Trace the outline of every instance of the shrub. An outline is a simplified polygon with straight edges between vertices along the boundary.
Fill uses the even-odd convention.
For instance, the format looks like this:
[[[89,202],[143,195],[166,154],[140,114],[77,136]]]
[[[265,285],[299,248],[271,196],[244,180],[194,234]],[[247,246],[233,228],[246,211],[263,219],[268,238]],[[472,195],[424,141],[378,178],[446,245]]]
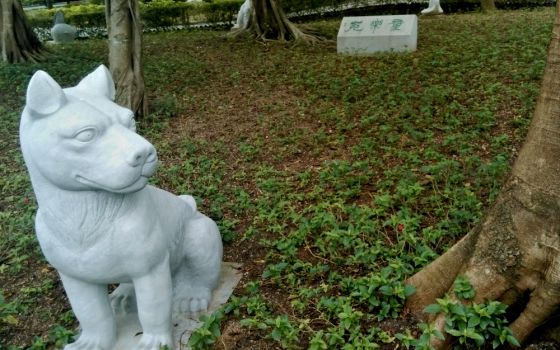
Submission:
[[[77,27],[105,27],[105,18],[104,5],[86,4],[88,5],[76,5],[50,9],[44,9],[29,11],[27,16],[31,24],[35,27],[49,28],[53,26],[54,15],[59,11],[64,12],[65,22],[76,26]]]
[[[195,22],[220,23],[231,23],[236,16],[244,0],[219,0],[199,2],[187,2],[168,0],[153,0],[140,2],[141,17],[146,28],[158,28],[171,26],[186,25]],[[339,16],[341,12],[346,15],[396,13],[417,13],[428,4],[403,0],[381,0],[373,7],[352,9],[351,7],[366,3],[366,0],[282,0],[281,4],[286,12],[300,16],[309,16],[308,10],[322,8],[335,10],[331,13]],[[104,6],[100,0],[90,0],[88,5],[74,5],[53,9],[45,9],[28,11],[28,17],[33,27],[46,28],[52,28],[55,13],[60,10],[64,13],[66,22],[79,28],[105,27],[105,19]],[[554,0],[495,0],[498,8],[512,8],[546,6],[554,6]],[[441,5],[446,12],[469,11],[479,8],[480,4],[479,0],[450,0]]]
[[[232,22],[237,15],[238,12],[243,1],[231,0],[224,1],[207,3],[205,7],[207,9],[206,13],[206,17],[209,22],[217,23],[218,22]]]
[[[186,25],[193,22],[208,22],[212,23],[223,22],[232,22],[244,0],[227,0],[216,2],[205,2],[197,3],[177,2],[170,0],[155,0],[144,3],[140,3],[141,17],[145,27],[150,28],[163,27],[177,25]],[[79,28],[94,27],[105,27],[105,14],[103,5],[91,3],[87,5],[76,5],[53,9],[44,9],[29,11],[27,16],[34,27],[50,28],[53,24],[54,15],[58,10],[64,13],[66,22]]]
[[[183,2],[175,2],[171,0],[157,0],[145,3],[141,3],[140,7],[141,11],[141,17],[146,27],[160,27],[184,24],[189,24],[189,15],[194,15],[197,6],[195,4]]]

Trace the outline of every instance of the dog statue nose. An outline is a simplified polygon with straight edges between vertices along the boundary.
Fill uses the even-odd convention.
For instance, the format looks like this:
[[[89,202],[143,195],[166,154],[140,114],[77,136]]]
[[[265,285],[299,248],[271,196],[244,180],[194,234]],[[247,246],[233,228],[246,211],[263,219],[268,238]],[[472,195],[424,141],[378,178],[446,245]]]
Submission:
[[[143,165],[146,163],[153,162],[156,160],[156,153],[155,148],[150,145],[150,146],[141,147],[133,151],[128,160],[128,162],[131,166],[135,167]]]
[[[146,163],[150,163],[156,161],[157,159],[157,155],[156,151],[154,147],[150,147],[146,158]]]

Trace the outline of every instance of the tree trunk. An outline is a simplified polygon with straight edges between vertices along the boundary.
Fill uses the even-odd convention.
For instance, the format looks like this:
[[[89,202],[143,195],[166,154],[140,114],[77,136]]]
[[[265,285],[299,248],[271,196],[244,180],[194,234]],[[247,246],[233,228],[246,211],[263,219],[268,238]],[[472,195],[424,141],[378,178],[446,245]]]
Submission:
[[[318,37],[304,32],[289,20],[277,1],[275,0],[251,0],[251,9],[250,16],[247,27],[234,29],[229,35],[236,36],[244,34],[251,34],[262,40],[296,41],[313,42],[320,40]]]
[[[9,63],[16,63],[28,61],[36,62],[40,57],[43,47],[41,43],[34,33],[25,16],[23,8],[18,0],[0,0],[0,9],[1,13],[0,22],[0,43],[2,51],[2,60]]]
[[[540,93],[529,132],[520,154],[513,167],[512,173],[494,204],[480,224],[447,252],[407,281],[417,287],[417,292],[407,302],[407,307],[420,318],[428,318],[422,312],[423,308],[448,292],[457,276],[464,275],[469,278],[476,291],[475,303],[487,300],[499,300],[507,304],[520,303],[520,296],[527,293],[530,297],[523,310],[510,326],[517,340],[524,341],[534,329],[548,319],[560,303],[560,160],[558,156],[560,152],[560,1],[556,9],[556,16]],[[444,316],[439,314],[434,322],[442,328],[444,323]],[[434,343],[437,349],[449,348],[449,342]]]
[[[142,63],[142,29],[138,4],[138,0],[106,0],[106,17],[108,33],[109,49],[109,63],[113,78],[116,83],[116,102],[132,110],[139,119],[147,115],[147,104],[145,92]]]
[[[481,3],[481,10],[484,12],[489,12],[496,11],[496,8],[494,0],[481,0],[480,5]]]

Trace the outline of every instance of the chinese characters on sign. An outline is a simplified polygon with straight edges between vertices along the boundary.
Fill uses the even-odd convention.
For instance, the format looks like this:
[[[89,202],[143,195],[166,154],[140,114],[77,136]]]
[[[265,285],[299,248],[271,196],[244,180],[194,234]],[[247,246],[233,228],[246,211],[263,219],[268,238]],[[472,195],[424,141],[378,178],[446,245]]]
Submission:
[[[344,32],[361,32],[368,27],[367,25],[364,25],[364,20],[356,20],[352,21],[344,23]],[[404,24],[404,20],[397,18],[387,22],[387,25],[390,31],[400,31],[403,24]],[[373,18],[369,23],[369,29],[373,34],[377,30],[382,28],[384,22],[383,19],[377,18]]]
[[[380,28],[383,23],[383,20],[378,18],[376,18],[370,22],[370,27],[373,33],[376,29]]]
[[[363,30],[363,26],[362,28],[363,21],[352,21],[345,23],[345,32],[353,31],[357,31],[359,32]]]
[[[404,22],[402,19],[393,19],[391,22],[391,31],[399,31],[401,27]]]

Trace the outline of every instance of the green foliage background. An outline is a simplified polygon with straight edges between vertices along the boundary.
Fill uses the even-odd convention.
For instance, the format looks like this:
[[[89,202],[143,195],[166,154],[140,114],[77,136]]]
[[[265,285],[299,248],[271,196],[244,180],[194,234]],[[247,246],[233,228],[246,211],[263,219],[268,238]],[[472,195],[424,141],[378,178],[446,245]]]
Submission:
[[[141,18],[146,28],[155,28],[182,25],[187,25],[198,22],[218,24],[229,26],[236,17],[240,7],[244,0],[217,0],[187,3],[183,1],[167,0],[140,1]],[[287,14],[293,14],[296,20],[301,17],[308,17],[319,18],[325,16],[335,16],[341,13],[354,14],[359,14],[363,5],[380,13],[418,13],[426,4],[422,1],[384,0],[378,0],[374,6],[367,0],[280,0],[281,5]],[[47,9],[39,9],[28,12],[28,17],[34,27],[52,28],[54,15],[58,10],[64,13],[66,22],[81,28],[98,27],[105,28],[104,6],[102,1],[89,1],[89,3],[81,4],[74,3],[69,6]],[[554,6],[555,0],[494,0],[499,8],[511,8],[545,6]],[[441,4],[446,12],[468,11],[478,8],[480,2],[476,0],[448,0]],[[360,10],[353,10],[354,6]]]
[[[199,201],[201,210],[218,222],[225,242],[227,259],[242,259],[247,273],[235,296],[216,313],[208,317],[202,330],[192,341],[195,348],[213,346],[226,324],[236,324],[246,331],[242,336],[270,348],[346,349],[412,347],[417,324],[402,314],[404,299],[414,290],[404,284],[405,278],[426,265],[475,225],[496,196],[527,131],[541,79],[554,12],[551,8],[502,12],[487,15],[476,13],[420,18],[418,52],[406,54],[381,54],[370,57],[337,56],[334,41],[308,47],[225,39],[223,30],[145,34],[145,78],[151,104],[151,118],[140,123],[138,131],[156,145],[162,164],[152,183],[175,193],[192,193]],[[72,86],[108,57],[105,40],[89,40],[53,47],[44,63],[12,65],[0,64],[0,226],[0,326],[1,349],[43,349],[68,340],[75,325],[56,274],[42,258],[33,229],[33,216],[37,208],[18,147],[18,123],[28,80],[37,69],[47,70],[62,86]],[[313,21],[312,26],[323,35],[334,40],[340,21]],[[461,293],[469,293],[463,284]]]

